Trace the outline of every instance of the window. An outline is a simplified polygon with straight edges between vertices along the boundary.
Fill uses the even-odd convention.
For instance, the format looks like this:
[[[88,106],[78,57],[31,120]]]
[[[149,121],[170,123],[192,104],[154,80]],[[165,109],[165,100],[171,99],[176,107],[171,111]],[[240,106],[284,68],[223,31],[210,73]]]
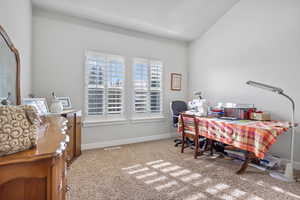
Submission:
[[[124,80],[124,59],[119,56],[101,54],[94,52],[87,52],[86,57],[86,113],[88,117],[115,118],[119,118],[123,116],[123,102]]]
[[[134,111],[135,115],[143,116],[158,115],[162,115],[162,62],[158,61],[149,60],[145,59],[135,58],[133,65],[133,75],[134,97]]]

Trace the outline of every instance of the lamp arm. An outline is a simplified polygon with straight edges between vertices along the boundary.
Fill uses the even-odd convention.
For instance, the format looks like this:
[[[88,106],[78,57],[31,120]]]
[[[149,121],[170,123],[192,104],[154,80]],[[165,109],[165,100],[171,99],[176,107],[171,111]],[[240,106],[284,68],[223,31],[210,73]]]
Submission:
[[[288,99],[289,99],[289,100],[292,104],[292,108],[293,114],[294,116],[295,108],[295,103],[293,99],[289,96],[282,92],[283,93],[278,93],[280,94]],[[293,118],[294,118],[294,117],[293,116]]]
[[[291,155],[291,165],[293,169],[294,161],[294,147],[295,131],[295,104],[294,100],[289,96],[285,94],[282,92],[280,93],[278,93],[285,97],[291,102],[292,106],[292,113],[291,130],[292,134],[291,141],[291,151],[290,149]]]

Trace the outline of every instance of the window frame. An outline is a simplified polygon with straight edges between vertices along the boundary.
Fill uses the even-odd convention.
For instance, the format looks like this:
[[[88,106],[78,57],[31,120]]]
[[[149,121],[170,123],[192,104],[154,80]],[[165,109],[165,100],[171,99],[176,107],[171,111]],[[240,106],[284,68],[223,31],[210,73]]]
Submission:
[[[98,52],[94,51],[86,51],[85,54],[84,69],[85,67],[84,73],[85,71],[84,82],[84,105],[85,121],[88,123],[93,123],[102,122],[106,123],[109,122],[113,122],[124,121],[125,119],[125,114],[126,110],[125,105],[125,101],[126,79],[126,61],[125,57],[118,55],[111,54]],[[103,115],[89,115],[88,112],[89,101],[88,94],[89,79],[90,71],[88,67],[88,58],[90,57],[100,57],[105,58],[104,77],[104,90],[103,94],[104,94],[103,100],[104,104],[103,109],[104,107]],[[113,59],[121,61],[123,65],[123,70],[122,68],[123,74],[123,81],[121,89],[120,87],[121,93],[121,113],[119,114],[114,115],[112,114],[108,114],[108,93],[109,89],[108,82],[108,69],[107,71],[109,59],[110,60],[115,60]]]

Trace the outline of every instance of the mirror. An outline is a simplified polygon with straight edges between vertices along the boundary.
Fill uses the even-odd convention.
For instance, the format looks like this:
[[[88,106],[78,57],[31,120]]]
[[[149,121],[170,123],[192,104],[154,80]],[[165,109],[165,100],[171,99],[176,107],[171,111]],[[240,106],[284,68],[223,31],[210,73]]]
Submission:
[[[20,62],[18,50],[15,48],[4,29],[0,26],[0,104],[4,105],[8,103],[11,104],[15,105],[19,105],[20,103]]]

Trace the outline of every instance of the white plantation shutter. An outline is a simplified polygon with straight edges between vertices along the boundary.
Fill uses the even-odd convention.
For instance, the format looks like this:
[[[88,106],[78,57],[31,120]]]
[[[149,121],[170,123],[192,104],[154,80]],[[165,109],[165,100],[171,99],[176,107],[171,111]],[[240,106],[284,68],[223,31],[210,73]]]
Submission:
[[[87,56],[86,66],[88,74],[87,81],[88,81],[87,88],[87,98],[88,102],[87,105],[87,109],[88,115],[104,115],[104,104],[105,106],[104,95],[105,88],[104,86],[105,58],[100,56],[96,57],[89,56],[88,58]]]
[[[88,116],[113,117],[115,116],[120,117],[123,113],[123,108],[124,74],[124,59],[119,56],[108,55],[91,52],[87,52],[86,59],[86,87],[87,91],[86,96],[87,100],[86,101],[86,113]]]
[[[108,62],[107,73],[107,114],[113,115],[118,114],[122,114],[123,106],[123,98],[124,78],[124,61],[122,58],[110,57],[109,57],[107,61]]]
[[[146,60],[140,59],[136,59],[134,62],[134,102],[135,112],[138,113],[147,113],[148,111],[148,97],[149,77],[149,65]]]
[[[151,61],[150,64],[150,112],[153,113],[161,113],[162,111],[162,68],[162,63],[158,61]]]
[[[146,59],[135,58],[133,66],[133,74],[134,96],[134,112],[137,114],[147,115],[152,114],[162,114],[162,63],[158,61],[150,61]]]

